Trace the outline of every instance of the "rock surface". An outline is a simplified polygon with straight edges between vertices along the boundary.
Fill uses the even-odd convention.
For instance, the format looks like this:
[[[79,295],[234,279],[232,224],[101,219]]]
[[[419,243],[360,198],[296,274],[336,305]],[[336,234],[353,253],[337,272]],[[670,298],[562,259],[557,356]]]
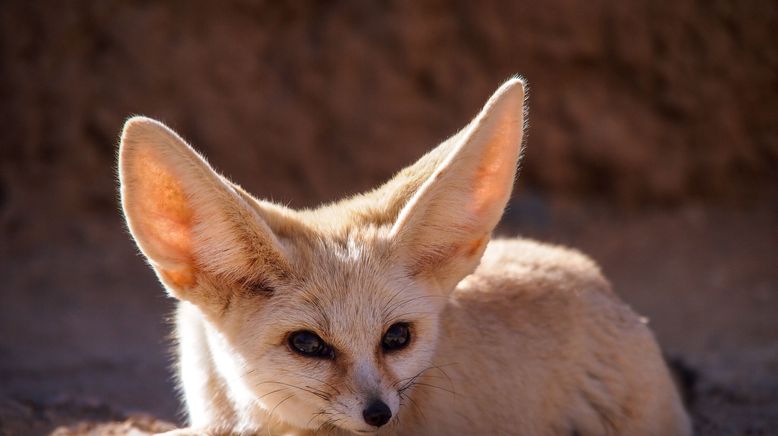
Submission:
[[[49,2],[5,1],[0,8],[0,116],[4,197],[14,200],[29,191],[41,190],[67,208],[108,207],[113,203],[112,169],[117,133],[128,114],[145,114],[168,122],[252,191],[296,204],[308,204],[372,186],[465,124],[501,81],[514,74],[523,74],[531,85],[531,126],[523,182],[544,191],[569,195],[592,193],[609,195],[627,202],[679,202],[691,196],[737,198],[754,196],[764,183],[778,181],[778,50],[775,46],[778,6],[769,0],[695,2],[691,0],[626,2],[554,0],[543,2],[348,2],[309,4],[266,2]]]

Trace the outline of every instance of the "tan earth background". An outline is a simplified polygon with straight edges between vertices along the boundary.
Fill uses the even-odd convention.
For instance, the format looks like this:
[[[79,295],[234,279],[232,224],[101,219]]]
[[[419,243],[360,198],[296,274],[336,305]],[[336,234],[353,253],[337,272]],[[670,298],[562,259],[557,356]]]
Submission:
[[[125,232],[117,204],[115,165],[117,138],[124,118],[141,113],[167,122],[209,157],[216,167],[257,195],[299,207],[316,205],[378,184],[466,123],[500,82],[518,72],[530,81],[530,127],[522,173],[499,234],[531,237],[580,248],[598,261],[626,301],[648,318],[676,372],[700,435],[778,435],[778,3],[773,0],[689,1],[375,1],[263,2],[221,1],[4,1],[0,10],[0,434],[142,434],[183,422],[172,377],[168,317],[173,307]]]

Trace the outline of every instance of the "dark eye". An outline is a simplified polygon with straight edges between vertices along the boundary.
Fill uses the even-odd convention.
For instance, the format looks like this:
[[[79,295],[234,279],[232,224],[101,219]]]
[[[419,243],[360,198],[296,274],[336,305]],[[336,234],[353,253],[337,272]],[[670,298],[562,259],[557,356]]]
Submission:
[[[296,352],[305,356],[312,357],[326,358],[330,359],[334,358],[334,350],[328,345],[317,335],[310,331],[298,331],[290,334],[288,341],[290,348]]]
[[[387,351],[402,349],[407,346],[410,341],[410,329],[408,323],[396,323],[389,327],[382,339],[382,348]]]

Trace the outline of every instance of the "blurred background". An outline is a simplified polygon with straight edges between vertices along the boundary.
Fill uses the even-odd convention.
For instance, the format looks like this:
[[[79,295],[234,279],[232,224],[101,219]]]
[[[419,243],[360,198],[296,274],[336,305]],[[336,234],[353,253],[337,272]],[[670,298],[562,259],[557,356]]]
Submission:
[[[100,1],[40,2],[4,0],[0,10],[0,434],[44,434],[53,430],[83,432],[108,428],[154,430],[182,419],[170,368],[169,315],[174,307],[126,234],[118,208],[115,163],[118,133],[128,115],[143,114],[165,121],[202,151],[216,168],[258,196],[298,207],[311,206],[373,187],[463,126],[504,79],[521,73],[530,82],[530,126],[522,172],[499,234],[525,236],[576,247],[596,258],[625,300],[649,319],[667,356],[679,371],[699,435],[776,435],[778,420],[778,6],[774,0],[574,1],[328,1],[312,2]]]

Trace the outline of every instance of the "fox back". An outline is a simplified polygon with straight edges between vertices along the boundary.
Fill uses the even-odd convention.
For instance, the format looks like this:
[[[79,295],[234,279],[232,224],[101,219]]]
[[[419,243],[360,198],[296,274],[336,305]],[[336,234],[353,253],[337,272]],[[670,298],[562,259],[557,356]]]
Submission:
[[[491,241],[491,235],[510,197],[522,147],[526,119],[524,82],[516,77],[504,83],[466,127],[376,190],[311,210],[296,210],[255,198],[219,174],[178,135],[160,123],[140,116],[126,121],[118,155],[122,205],[130,232],[168,293],[177,300],[178,371],[192,433],[345,434],[453,434],[592,435],[609,434],[689,435],[690,425],[651,332],[630,309],[616,297],[594,263],[578,252],[519,239]]]

